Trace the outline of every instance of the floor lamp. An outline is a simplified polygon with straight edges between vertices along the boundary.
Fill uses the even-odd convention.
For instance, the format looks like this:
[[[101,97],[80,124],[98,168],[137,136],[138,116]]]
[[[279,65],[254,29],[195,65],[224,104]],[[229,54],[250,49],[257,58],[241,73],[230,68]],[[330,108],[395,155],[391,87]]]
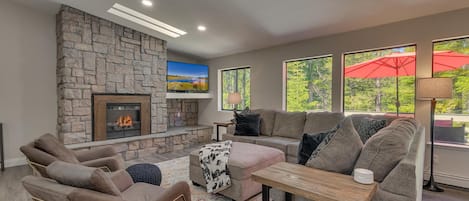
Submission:
[[[237,110],[237,105],[241,103],[241,97],[240,93],[236,92],[232,92],[234,93],[229,93],[228,98],[228,103],[233,105],[234,106],[233,111],[236,112]]]
[[[434,163],[433,159],[434,155],[434,116],[436,101],[438,99],[448,99],[452,98],[452,89],[453,91],[452,82],[452,78],[422,78],[417,81],[417,98],[423,100],[431,100],[431,123],[430,127],[431,141],[431,152],[430,173],[430,177],[427,184],[424,185],[424,189],[431,191],[438,192],[443,192],[444,190],[438,187],[437,184],[434,180],[433,173],[434,167],[433,169]]]

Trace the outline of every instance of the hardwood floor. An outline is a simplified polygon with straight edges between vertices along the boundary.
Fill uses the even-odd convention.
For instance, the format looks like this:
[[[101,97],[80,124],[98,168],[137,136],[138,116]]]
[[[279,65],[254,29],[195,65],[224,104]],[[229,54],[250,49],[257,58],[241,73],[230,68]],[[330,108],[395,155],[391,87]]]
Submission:
[[[28,166],[19,166],[17,167],[7,168],[4,172],[0,172],[0,201],[30,201],[29,196],[22,186],[21,182],[21,178],[32,173]],[[445,192],[441,193],[436,193],[423,190],[423,201],[465,201],[469,200],[469,191],[466,189],[461,189],[453,187],[441,185],[445,188]],[[129,166],[133,164],[142,163],[156,163],[173,159],[189,155],[190,152],[194,150],[199,148],[199,146],[195,146],[190,148],[179,151],[169,153],[161,154],[152,154],[141,159],[138,159],[126,162],[126,165]]]

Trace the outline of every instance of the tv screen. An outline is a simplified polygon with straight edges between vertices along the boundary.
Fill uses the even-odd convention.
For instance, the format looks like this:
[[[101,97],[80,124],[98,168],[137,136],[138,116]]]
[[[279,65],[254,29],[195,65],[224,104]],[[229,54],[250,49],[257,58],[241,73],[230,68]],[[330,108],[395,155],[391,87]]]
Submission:
[[[167,61],[167,88],[168,92],[190,92],[195,93],[208,92],[208,65],[195,64],[179,62],[171,61]]]

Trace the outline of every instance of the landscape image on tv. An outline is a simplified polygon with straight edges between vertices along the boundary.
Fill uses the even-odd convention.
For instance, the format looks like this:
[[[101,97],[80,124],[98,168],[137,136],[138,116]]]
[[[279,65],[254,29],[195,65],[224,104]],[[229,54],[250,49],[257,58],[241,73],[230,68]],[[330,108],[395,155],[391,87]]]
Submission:
[[[170,92],[208,92],[208,66],[199,64],[195,64],[185,63],[180,62],[168,61],[167,66],[168,66],[167,71],[167,90]]]

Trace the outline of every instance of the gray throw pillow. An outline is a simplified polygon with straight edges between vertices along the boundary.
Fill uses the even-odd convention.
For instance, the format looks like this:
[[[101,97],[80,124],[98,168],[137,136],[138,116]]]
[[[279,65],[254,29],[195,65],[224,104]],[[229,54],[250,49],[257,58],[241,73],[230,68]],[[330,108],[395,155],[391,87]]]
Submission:
[[[346,174],[351,174],[355,164],[356,160],[360,154],[363,144],[357,132],[353,126],[351,118],[347,116],[339,126],[336,132],[328,135],[314,151],[309,159],[306,164],[306,166],[324,170],[328,171],[341,173]]]
[[[363,168],[368,169],[374,172],[374,180],[381,183],[391,170],[407,155],[412,138],[417,129],[417,123],[414,119],[402,118],[393,121],[389,126],[382,129],[368,140],[365,144],[354,168]]]
[[[385,119],[379,119],[365,118],[361,120],[361,121],[358,128],[356,128],[359,135],[363,143],[365,143],[369,138],[375,134],[380,130],[385,127],[386,127],[387,123]]]

